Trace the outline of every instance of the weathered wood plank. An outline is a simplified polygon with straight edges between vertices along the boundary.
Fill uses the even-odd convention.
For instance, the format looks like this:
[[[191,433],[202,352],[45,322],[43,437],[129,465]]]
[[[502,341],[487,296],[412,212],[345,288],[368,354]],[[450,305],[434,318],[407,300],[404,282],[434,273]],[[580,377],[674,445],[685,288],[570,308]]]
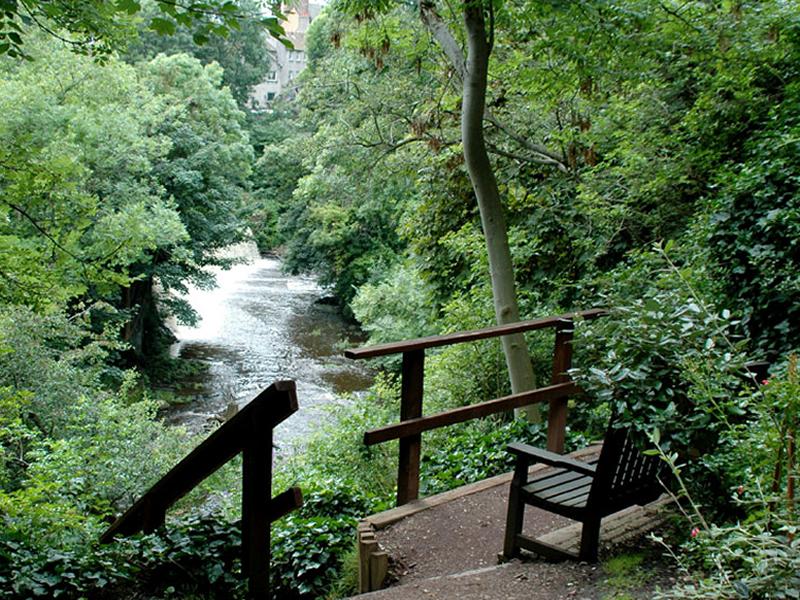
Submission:
[[[516,534],[515,539],[516,545],[520,548],[533,552],[551,561],[578,560],[578,555],[574,553],[543,541],[530,538],[521,534]]]
[[[485,339],[523,332],[554,327],[561,323],[575,318],[592,319],[608,314],[606,309],[592,309],[590,310],[567,313],[561,315],[539,319],[523,321],[476,330],[467,331],[444,335],[425,337],[407,341],[383,344],[361,348],[345,350],[345,357],[352,359],[365,359],[388,355]]]
[[[664,522],[667,514],[664,509],[669,507],[672,501],[667,495],[643,507],[636,506],[623,510],[604,519],[601,526],[601,538],[605,547],[616,545],[650,530]],[[580,543],[582,524],[576,523],[543,535],[539,538],[539,542],[577,553]]]
[[[375,591],[381,589],[388,573],[389,559],[388,553],[384,551],[375,551],[370,556],[370,591]]]
[[[371,586],[371,556],[378,551],[378,543],[374,538],[374,534],[370,534],[371,537],[363,536],[359,543],[359,558],[360,562],[359,569],[359,592],[364,593],[372,591]]]
[[[403,353],[401,393],[401,422],[416,420],[422,416],[422,405],[424,381],[424,350],[415,350]],[[399,506],[418,498],[421,448],[421,434],[417,432],[401,439],[399,446],[397,505]]]
[[[568,372],[572,365],[573,331],[574,324],[570,321],[563,325],[559,325],[556,332],[553,360],[553,367],[552,384],[559,384],[570,380]],[[554,398],[549,402],[548,421],[548,432],[547,449],[552,452],[563,453],[564,449],[568,405],[566,398]]]
[[[435,415],[404,420],[400,423],[369,431],[364,433],[364,444],[372,445],[395,439],[400,439],[417,435],[425,431],[503,412],[516,408],[539,402],[546,402],[554,398],[578,395],[583,393],[581,389],[572,382],[564,382],[556,385],[520,393],[489,401],[446,411]]]

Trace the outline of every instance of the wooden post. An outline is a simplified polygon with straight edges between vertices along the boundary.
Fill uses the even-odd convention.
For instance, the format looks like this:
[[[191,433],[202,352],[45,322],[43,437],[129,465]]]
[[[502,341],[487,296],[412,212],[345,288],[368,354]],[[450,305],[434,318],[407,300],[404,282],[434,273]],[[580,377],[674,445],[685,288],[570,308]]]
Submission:
[[[142,531],[146,533],[151,533],[160,527],[164,525],[165,521],[166,509],[162,506],[157,505],[154,501],[150,501],[145,504],[142,519]]]
[[[374,590],[371,586],[371,555],[378,550],[378,543],[373,532],[362,535],[359,541],[359,587],[360,593],[367,593]]]
[[[272,465],[272,429],[266,429],[262,431],[255,431],[248,437],[243,450],[242,515],[242,571],[248,578],[248,600],[268,600],[269,596],[270,530],[271,477]]]
[[[383,551],[375,551],[370,556],[370,591],[376,591],[382,589],[385,580],[388,573],[388,560],[389,556],[387,552]]]
[[[369,548],[368,543],[375,540],[374,532],[370,524],[366,522],[360,522],[357,528],[357,541],[359,564],[359,593],[366,593],[370,591],[369,578]]]
[[[552,384],[565,383],[570,380],[567,372],[572,366],[572,346],[574,329],[572,321],[568,320],[557,327],[556,331],[553,362],[553,369]],[[563,453],[564,447],[568,400],[564,398],[553,400],[549,404],[547,449],[552,452]]]
[[[403,353],[401,391],[401,421],[422,417],[422,403],[424,379],[424,350],[411,350]],[[397,506],[405,504],[418,498],[421,445],[421,433],[405,437],[399,440],[399,454]]]

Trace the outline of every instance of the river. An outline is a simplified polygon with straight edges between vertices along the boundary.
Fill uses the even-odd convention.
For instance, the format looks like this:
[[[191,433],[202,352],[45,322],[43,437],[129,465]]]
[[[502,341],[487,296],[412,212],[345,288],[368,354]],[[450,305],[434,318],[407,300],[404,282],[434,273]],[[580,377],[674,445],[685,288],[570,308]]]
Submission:
[[[280,260],[273,258],[254,258],[251,262],[216,272],[218,286],[211,290],[191,289],[186,297],[201,319],[196,327],[174,326],[174,332],[179,341],[172,349],[174,355],[202,361],[209,365],[206,373],[182,383],[179,393],[192,401],[171,408],[167,417],[170,422],[183,424],[194,431],[206,428],[233,403],[240,407],[277,379],[293,379],[296,383],[300,409],[275,431],[276,444],[280,446],[299,441],[313,431],[315,425],[328,417],[324,407],[344,400],[343,395],[364,390],[372,383],[372,373],[365,364],[344,359],[342,349],[364,343],[357,328],[344,322],[335,307],[324,303],[324,292],[312,277],[288,275],[282,272]]]

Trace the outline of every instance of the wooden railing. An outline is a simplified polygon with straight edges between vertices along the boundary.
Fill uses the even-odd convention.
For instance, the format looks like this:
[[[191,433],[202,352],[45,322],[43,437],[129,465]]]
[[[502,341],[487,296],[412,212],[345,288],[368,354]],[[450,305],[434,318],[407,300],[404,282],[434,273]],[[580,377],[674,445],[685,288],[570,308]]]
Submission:
[[[418,498],[421,445],[421,434],[425,431],[541,402],[549,402],[548,421],[548,449],[555,452],[563,452],[568,398],[582,392],[570,379],[567,372],[571,367],[573,327],[573,318],[593,319],[607,314],[605,310],[593,309],[585,311],[475,330],[349,350],[344,355],[352,359],[365,359],[402,353],[402,365],[400,423],[365,432],[364,441],[367,446],[399,438],[399,453],[397,501],[398,506]],[[555,328],[555,341],[551,385],[544,387],[423,417],[424,358],[426,349],[492,338],[547,328]]]
[[[271,385],[215,431],[162,478],[107,529],[101,537],[103,543],[111,542],[115,535],[131,535],[141,531],[150,532],[164,524],[166,512],[174,503],[241,452],[243,456],[242,483],[242,572],[248,579],[249,598],[266,600],[269,596],[270,524],[303,504],[300,488],[293,487],[275,497],[271,498],[272,468],[273,428],[298,409],[295,385],[293,381],[278,381]]]

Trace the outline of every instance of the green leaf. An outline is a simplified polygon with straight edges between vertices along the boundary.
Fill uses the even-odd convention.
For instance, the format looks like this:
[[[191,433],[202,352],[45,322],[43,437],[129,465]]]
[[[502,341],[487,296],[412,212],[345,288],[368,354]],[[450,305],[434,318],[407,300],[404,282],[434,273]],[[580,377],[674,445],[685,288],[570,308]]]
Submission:
[[[149,24],[149,28],[160,35],[173,35],[176,30],[176,25],[174,21],[169,19],[158,17],[153,17]]]
[[[117,0],[116,6],[119,10],[124,11],[131,15],[135,14],[141,10],[141,4],[136,0]]]

